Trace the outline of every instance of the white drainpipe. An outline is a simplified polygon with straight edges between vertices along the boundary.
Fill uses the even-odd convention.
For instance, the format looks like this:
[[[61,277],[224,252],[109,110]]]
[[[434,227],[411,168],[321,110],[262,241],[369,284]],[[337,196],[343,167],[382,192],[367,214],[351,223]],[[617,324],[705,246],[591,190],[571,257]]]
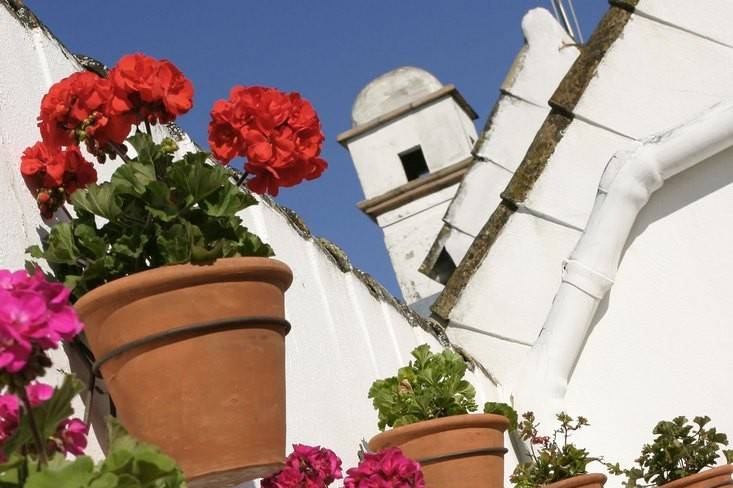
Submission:
[[[634,149],[617,153],[609,161],[601,179],[593,209],[586,228],[573,252],[565,264],[560,286],[538,339],[530,351],[514,395],[514,403],[520,412],[533,409],[544,426],[554,425],[554,414],[561,410],[570,377],[582,351],[599,303],[609,291],[613,283],[627,239],[640,211],[648,201],[652,193],[661,187],[667,179],[732,146],[733,142],[733,102],[717,104],[688,123],[646,140]]]

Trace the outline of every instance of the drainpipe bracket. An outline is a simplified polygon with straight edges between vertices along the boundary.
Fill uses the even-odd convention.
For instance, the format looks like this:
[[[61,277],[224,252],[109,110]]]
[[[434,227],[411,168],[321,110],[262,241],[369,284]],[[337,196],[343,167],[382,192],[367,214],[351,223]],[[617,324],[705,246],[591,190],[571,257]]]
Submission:
[[[613,285],[614,280],[604,274],[591,269],[579,261],[571,259],[567,259],[563,261],[563,270],[562,281],[571,285],[577,288],[596,299],[601,300]]]

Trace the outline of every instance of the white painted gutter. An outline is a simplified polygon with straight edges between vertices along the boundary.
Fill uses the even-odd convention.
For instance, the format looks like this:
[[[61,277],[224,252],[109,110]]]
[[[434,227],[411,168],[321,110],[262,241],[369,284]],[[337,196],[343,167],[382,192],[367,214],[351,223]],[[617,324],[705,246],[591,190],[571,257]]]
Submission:
[[[582,351],[599,303],[612,287],[624,247],[639,213],[654,192],[662,186],[666,180],[733,145],[733,102],[717,104],[686,124],[645,140],[634,149],[616,153],[608,163],[600,182],[596,199],[586,228],[573,252],[564,265],[562,280],[550,311],[538,338],[527,357],[522,374],[514,392],[514,405],[521,411],[533,410],[545,425],[554,425],[554,414],[562,409],[568,383]]]

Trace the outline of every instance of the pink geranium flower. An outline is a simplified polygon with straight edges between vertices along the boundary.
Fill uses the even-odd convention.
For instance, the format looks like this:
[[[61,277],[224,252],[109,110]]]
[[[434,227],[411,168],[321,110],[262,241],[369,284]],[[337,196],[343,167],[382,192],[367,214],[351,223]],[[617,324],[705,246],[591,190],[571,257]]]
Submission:
[[[391,448],[375,453],[367,453],[358,467],[349,469],[344,484],[344,488],[426,488],[420,464],[404,456],[399,448]]]
[[[67,454],[83,455],[87,444],[87,440],[88,426],[79,419],[75,418],[65,420],[60,424],[56,436],[60,439],[63,452]]]
[[[336,480],[342,478],[341,461],[332,450],[318,446],[309,446],[301,444],[293,444],[293,451],[286,460],[284,469],[271,477],[262,480],[261,484],[262,488],[325,488]]]
[[[83,326],[69,301],[70,291],[61,284],[48,281],[44,274],[38,269],[32,276],[24,271],[11,272],[7,270],[0,270],[0,369],[15,374],[26,366],[34,347],[42,350],[56,348],[61,340],[71,340],[82,330]]]
[[[54,388],[52,386],[42,383],[37,382],[30,385],[26,386],[26,390],[32,407],[36,407],[39,406],[52,397],[54,392]]]
[[[7,439],[13,435],[18,426],[19,420],[19,413],[20,405],[17,397],[11,394],[0,395],[0,445],[7,441]]]
[[[0,396],[0,463],[5,463],[7,459],[2,447],[9,438],[14,434],[18,427],[19,423],[19,416],[20,406],[17,397],[11,394],[4,394]]]

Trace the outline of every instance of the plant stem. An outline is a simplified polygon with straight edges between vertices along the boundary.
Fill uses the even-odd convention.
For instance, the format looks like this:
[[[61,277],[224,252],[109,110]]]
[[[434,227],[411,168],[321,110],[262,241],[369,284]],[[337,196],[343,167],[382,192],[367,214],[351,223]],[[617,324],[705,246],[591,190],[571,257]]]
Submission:
[[[39,463],[42,467],[48,464],[48,460],[45,447],[42,440],[40,432],[36,423],[29,397],[25,388],[20,388],[19,395],[25,407],[26,413],[28,417],[31,430],[39,457]]]
[[[244,171],[241,177],[238,179],[236,183],[237,187],[241,187],[241,186],[244,182],[249,174],[247,171]]]
[[[61,208],[69,220],[73,220],[73,217],[68,210],[65,205],[62,205]]]
[[[152,138],[152,133],[150,124],[148,120],[146,119],[145,118],[144,122],[146,129],[147,134],[151,136]]]

